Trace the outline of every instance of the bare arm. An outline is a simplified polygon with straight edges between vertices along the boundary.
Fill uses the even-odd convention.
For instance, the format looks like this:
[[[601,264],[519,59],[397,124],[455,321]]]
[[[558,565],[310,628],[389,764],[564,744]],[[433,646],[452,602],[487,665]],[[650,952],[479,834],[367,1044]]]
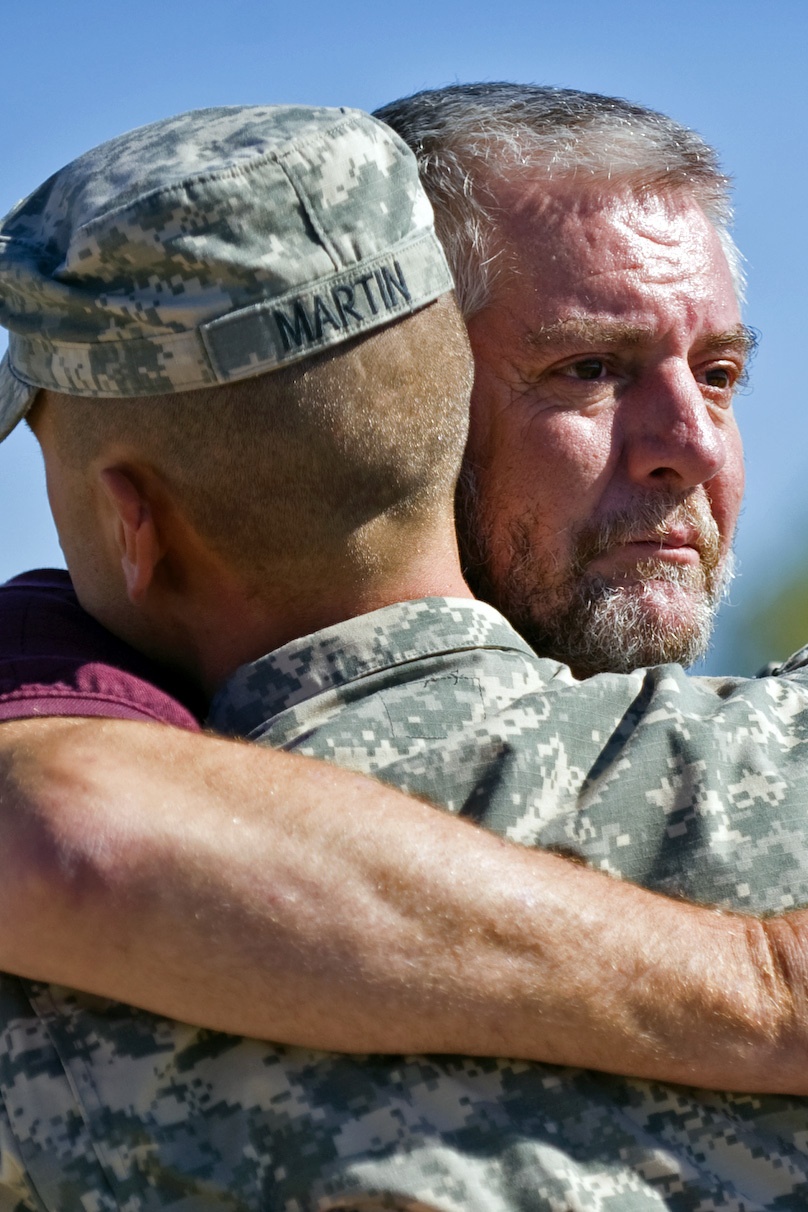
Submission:
[[[168,728],[114,721],[46,719],[0,725],[0,781],[5,845],[0,853],[0,966],[21,975],[68,984],[214,1028],[343,1051],[439,1051],[524,1057],[722,1088],[805,1093],[808,1089],[808,914],[798,913],[764,922],[678,903],[545,853],[524,849],[361,776],[295,756]]]

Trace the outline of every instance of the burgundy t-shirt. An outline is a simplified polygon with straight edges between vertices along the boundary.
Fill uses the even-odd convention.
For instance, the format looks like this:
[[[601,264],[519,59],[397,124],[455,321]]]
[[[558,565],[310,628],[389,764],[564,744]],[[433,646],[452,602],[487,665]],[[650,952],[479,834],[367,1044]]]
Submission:
[[[80,607],[67,572],[59,570],[36,570],[21,575],[0,586],[0,721],[38,716],[94,716],[166,723],[197,731],[201,726],[194,712],[203,710],[188,688],[102,627]]]

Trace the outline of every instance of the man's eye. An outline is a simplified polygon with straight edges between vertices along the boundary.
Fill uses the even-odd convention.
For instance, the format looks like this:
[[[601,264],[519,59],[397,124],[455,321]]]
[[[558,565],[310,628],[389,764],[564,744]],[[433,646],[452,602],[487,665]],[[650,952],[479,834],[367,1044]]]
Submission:
[[[603,359],[593,358],[582,359],[571,364],[566,367],[566,373],[571,376],[580,380],[589,381],[593,381],[604,377],[606,370],[606,364]]]
[[[735,377],[728,367],[720,366],[715,366],[706,371],[705,376],[705,381],[708,386],[721,390],[727,390],[733,388]]]

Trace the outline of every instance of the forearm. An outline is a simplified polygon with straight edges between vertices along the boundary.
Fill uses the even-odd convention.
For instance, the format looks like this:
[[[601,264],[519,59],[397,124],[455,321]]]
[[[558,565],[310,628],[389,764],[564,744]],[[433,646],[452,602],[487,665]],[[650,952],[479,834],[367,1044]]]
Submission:
[[[0,965],[21,975],[66,983],[210,1027],[343,1051],[436,1051],[513,1055],[729,1089],[808,1091],[808,1011],[803,956],[808,953],[808,924],[801,913],[770,925],[676,903],[541,852],[525,850],[358,775],[281,753],[163,728],[115,722],[46,720],[0,726],[5,836],[0,901]]]

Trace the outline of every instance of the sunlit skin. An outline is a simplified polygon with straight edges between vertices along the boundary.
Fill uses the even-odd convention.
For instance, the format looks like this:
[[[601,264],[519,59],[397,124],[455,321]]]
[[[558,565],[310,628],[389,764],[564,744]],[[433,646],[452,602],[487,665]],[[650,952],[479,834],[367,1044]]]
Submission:
[[[594,578],[614,586],[646,582],[641,606],[665,626],[680,627],[692,611],[695,590],[687,584],[655,579],[654,569],[690,568],[697,579],[707,544],[693,518],[715,519],[718,563],[728,556],[744,489],[742,449],[731,401],[742,378],[752,339],[742,324],[734,285],[716,233],[695,202],[681,195],[634,197],[629,191],[608,196],[543,182],[530,189],[518,181],[497,191],[503,247],[492,301],[468,324],[476,365],[468,459],[477,479],[480,515],[476,521],[485,536],[483,590],[509,613],[514,583],[534,614],[557,609],[571,579]],[[587,545],[591,528],[618,518],[618,538],[603,550]],[[652,508],[635,525],[630,519],[650,504]]]

